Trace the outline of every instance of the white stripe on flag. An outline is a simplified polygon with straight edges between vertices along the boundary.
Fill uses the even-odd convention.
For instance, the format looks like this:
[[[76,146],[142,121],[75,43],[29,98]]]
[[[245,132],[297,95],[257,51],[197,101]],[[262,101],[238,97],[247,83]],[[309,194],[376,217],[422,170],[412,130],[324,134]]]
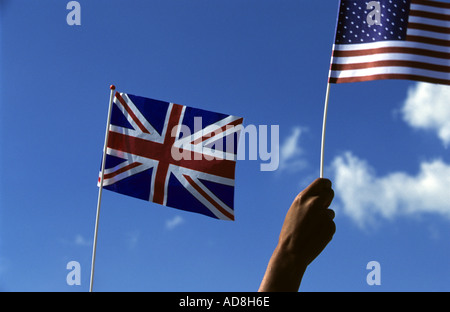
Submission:
[[[405,53],[380,53],[378,54],[373,54],[360,56],[346,57],[336,57],[332,60],[334,64],[350,64],[367,63],[380,61],[393,60],[411,61],[427,63],[437,65],[446,66],[450,66],[450,61],[446,59]]]
[[[387,74],[390,75],[402,74],[407,75],[413,75],[432,78],[443,79],[449,80],[449,74],[440,72],[416,68],[395,66],[390,66],[386,67],[375,67],[363,69],[348,70],[340,71],[330,71],[330,77],[335,78],[340,78],[359,77],[379,75]]]

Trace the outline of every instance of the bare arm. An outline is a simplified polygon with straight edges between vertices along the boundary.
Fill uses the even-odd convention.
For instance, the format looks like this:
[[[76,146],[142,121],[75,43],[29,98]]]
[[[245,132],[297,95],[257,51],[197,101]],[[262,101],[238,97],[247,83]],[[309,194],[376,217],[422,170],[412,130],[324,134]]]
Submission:
[[[331,187],[331,181],[327,179],[317,179],[296,197],[286,215],[280,234],[278,243],[273,253],[260,286],[259,291],[298,291],[303,275],[307,267],[323,250],[333,237],[336,228],[333,220],[335,211],[328,209],[334,196],[334,193]]]

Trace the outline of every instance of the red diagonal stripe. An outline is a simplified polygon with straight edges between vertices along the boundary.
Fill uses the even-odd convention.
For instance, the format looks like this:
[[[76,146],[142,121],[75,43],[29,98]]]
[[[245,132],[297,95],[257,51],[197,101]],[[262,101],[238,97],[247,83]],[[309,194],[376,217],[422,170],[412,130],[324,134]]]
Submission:
[[[150,133],[142,123],[139,119],[134,113],[125,101],[117,91],[115,97],[120,101],[120,102],[130,116],[140,129],[141,131],[145,133],[150,134]]]
[[[142,164],[138,162],[134,162],[134,163],[128,165],[113,172],[108,174],[104,174],[104,179],[109,179],[114,177],[128,170],[130,170],[139,166],[142,165]]]
[[[226,125],[222,126],[222,127],[210,132],[199,138],[191,142],[191,144],[196,145],[210,138],[213,134],[216,135],[217,135],[227,130],[232,127],[233,127],[242,123],[243,119],[244,118],[240,118],[236,120],[231,122]]]
[[[221,207],[219,203],[218,203],[201,188],[197,185],[191,177],[187,175],[183,175],[185,178],[194,189],[198,192],[209,202],[218,210],[224,215],[231,220],[234,220],[234,216],[235,215],[231,214],[222,207]]]

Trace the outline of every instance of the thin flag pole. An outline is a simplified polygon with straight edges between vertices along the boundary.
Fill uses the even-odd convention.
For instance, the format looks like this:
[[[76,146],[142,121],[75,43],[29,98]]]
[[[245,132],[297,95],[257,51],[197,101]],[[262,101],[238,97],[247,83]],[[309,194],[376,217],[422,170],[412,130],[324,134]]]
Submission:
[[[327,84],[325,100],[323,118],[322,134],[321,145],[320,171],[320,178],[324,178],[324,159],[325,139],[326,127],[328,108],[330,89],[330,85],[331,69],[333,61],[333,52],[332,53],[331,52],[330,66],[328,76],[328,80]],[[334,41],[335,43],[337,32],[338,20],[336,20],[335,38]],[[337,16],[339,16],[341,1],[339,1],[337,13]],[[334,43],[331,50],[334,51]]]
[[[107,148],[107,144],[109,136],[109,130],[111,115],[113,99],[114,99],[115,87],[116,86],[112,85],[110,87],[111,92],[110,93],[110,99],[109,104],[107,121],[103,153],[101,170],[99,188],[97,207],[95,227],[93,247],[91,269],[89,293],[93,291],[93,285],[95,264],[95,260],[97,243],[97,239],[99,219],[101,202],[103,186],[104,175],[105,167],[105,163]]]
[[[323,120],[322,134],[321,147],[320,171],[320,178],[323,178],[324,174],[324,156],[325,138],[326,126],[328,107],[330,88],[330,83],[328,80],[326,92],[324,109]]]

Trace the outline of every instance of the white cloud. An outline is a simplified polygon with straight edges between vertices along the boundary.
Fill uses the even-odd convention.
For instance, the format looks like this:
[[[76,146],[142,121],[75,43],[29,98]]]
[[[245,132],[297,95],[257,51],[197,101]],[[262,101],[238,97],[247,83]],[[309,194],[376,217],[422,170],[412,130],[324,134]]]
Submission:
[[[448,188],[450,184],[450,165],[446,164],[441,160],[437,160],[421,163],[419,172],[414,176],[401,172],[395,172],[379,178],[372,167],[366,162],[348,152],[335,158],[332,164],[334,175],[334,189],[342,204],[342,211],[350,217],[362,228],[375,222],[377,217],[389,219],[399,216],[411,216],[426,213],[434,213],[450,219],[450,193]]]
[[[306,161],[300,158],[303,152],[299,145],[299,140],[302,134],[305,129],[298,127],[294,127],[289,137],[285,139],[280,148],[280,163],[279,167],[280,171],[287,169],[291,171],[297,171],[303,169],[306,165]]]
[[[281,154],[282,158],[287,159],[294,157],[301,153],[301,151],[298,145],[298,140],[301,134],[301,128],[296,126],[293,130],[291,135],[286,139],[281,148]]]
[[[402,109],[403,119],[411,126],[415,128],[435,131],[446,148],[450,143],[450,87],[448,86],[425,83],[418,83],[409,89],[407,98]]]
[[[80,246],[92,246],[92,241],[90,240],[85,239],[81,234],[77,234],[74,241],[75,245]]]
[[[175,217],[169,220],[167,220],[165,226],[167,230],[172,230],[180,225],[186,221],[181,217],[182,216],[176,215]]]

